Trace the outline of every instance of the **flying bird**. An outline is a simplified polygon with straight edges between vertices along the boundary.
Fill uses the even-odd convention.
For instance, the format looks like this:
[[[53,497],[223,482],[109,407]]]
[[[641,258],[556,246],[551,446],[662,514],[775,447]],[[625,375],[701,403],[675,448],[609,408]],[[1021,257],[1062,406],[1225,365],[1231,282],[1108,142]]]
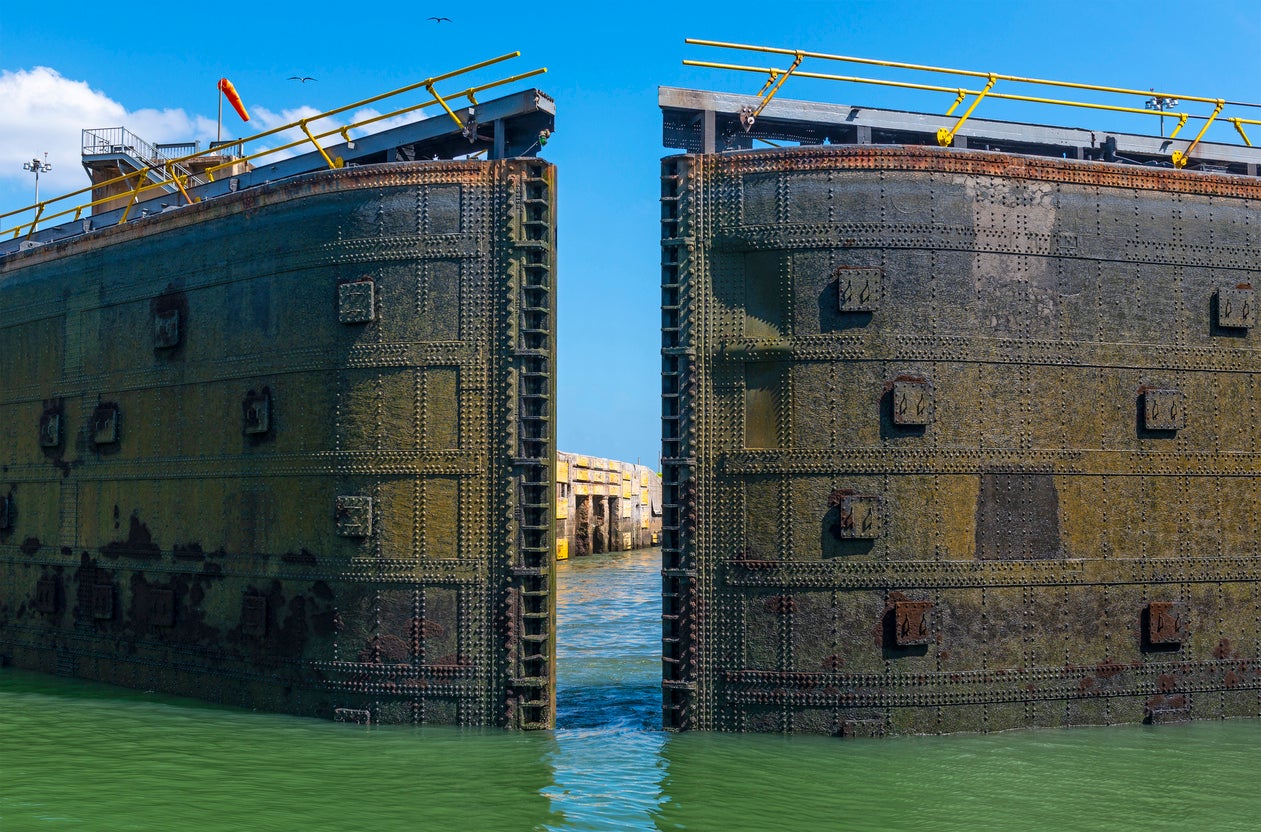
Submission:
[[[290,76],[287,80],[297,80],[303,83],[310,81],[317,81],[318,79],[309,76],[305,77],[294,76]]]
[[[432,16],[427,19],[437,23],[446,22],[453,22],[450,18],[446,17],[438,17]]]

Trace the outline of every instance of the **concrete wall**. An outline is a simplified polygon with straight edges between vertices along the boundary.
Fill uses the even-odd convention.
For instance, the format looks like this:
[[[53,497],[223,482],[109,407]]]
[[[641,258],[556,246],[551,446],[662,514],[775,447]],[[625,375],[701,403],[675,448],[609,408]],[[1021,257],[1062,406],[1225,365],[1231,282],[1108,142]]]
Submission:
[[[939,149],[847,147],[676,157],[663,163],[664,706],[668,727],[864,734],[958,731],[1257,715],[1259,706],[1261,470],[1261,366],[1255,310],[1261,267],[1261,182],[1241,177]]]
[[[558,451],[556,471],[556,529],[557,559],[641,548],[657,544],[661,529],[661,477],[648,466]]]
[[[348,719],[547,727],[552,723],[554,380],[554,170],[543,162],[367,165],[255,188],[0,260],[0,656],[19,666],[265,709]]]

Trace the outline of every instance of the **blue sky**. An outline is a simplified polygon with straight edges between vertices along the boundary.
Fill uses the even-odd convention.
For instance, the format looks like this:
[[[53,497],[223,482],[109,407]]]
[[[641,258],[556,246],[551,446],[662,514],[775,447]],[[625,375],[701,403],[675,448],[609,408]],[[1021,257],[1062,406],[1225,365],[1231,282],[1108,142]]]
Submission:
[[[683,67],[683,58],[731,60],[714,50],[684,46],[688,36],[1073,81],[1249,101],[1261,101],[1261,10],[1255,2],[1147,3],[920,2],[663,4],[487,3],[479,6],[434,2],[358,7],[348,3],[124,6],[48,5],[11,9],[0,22],[0,213],[33,201],[33,178],[20,164],[47,151],[55,170],[41,182],[42,197],[87,185],[78,160],[79,128],[124,125],[153,142],[213,138],[218,77],[228,76],[261,125],[304,107],[324,111],[512,50],[524,53],[503,74],[546,65],[550,73],[532,82],[556,98],[558,128],[544,155],[559,166],[559,446],[565,450],[655,464],[659,453],[659,159],[663,154],[656,87],[661,84],[754,93],[758,77]],[[790,79],[781,96],[928,111],[945,110],[948,97]],[[1012,110],[1000,102],[985,102],[976,115],[1155,133],[1155,123],[1101,112]],[[311,75],[319,80],[301,85],[286,78]],[[430,15],[451,17],[451,23],[430,23]],[[861,75],[857,68],[818,69]]]

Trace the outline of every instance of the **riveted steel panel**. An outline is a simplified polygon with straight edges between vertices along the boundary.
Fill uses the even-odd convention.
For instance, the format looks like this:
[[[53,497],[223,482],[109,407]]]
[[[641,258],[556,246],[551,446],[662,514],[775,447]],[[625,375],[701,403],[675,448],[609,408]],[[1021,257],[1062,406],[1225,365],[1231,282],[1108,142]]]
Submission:
[[[11,357],[0,369],[0,651],[14,665],[271,710],[360,720],[547,728],[553,723],[555,169],[543,161],[400,163],[323,172],[238,192],[0,259],[0,352]]]
[[[945,149],[874,147],[817,147],[667,158],[662,163],[664,720],[672,728],[817,731],[848,735],[997,730],[1019,726],[1172,721],[1253,714],[1261,680],[1255,653],[1261,617],[1259,529],[1261,352],[1256,349],[1252,292],[1261,264],[1261,182],[1243,177]],[[874,519],[866,535],[857,534],[863,514]]]

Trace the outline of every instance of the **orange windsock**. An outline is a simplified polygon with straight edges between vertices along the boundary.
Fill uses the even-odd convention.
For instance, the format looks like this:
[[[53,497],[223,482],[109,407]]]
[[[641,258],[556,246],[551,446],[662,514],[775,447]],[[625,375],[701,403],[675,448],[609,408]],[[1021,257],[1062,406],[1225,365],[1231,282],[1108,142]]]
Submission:
[[[226,78],[221,78],[218,83],[218,88],[226,97],[236,111],[243,120],[248,122],[250,118],[237,92],[231,82]]]

